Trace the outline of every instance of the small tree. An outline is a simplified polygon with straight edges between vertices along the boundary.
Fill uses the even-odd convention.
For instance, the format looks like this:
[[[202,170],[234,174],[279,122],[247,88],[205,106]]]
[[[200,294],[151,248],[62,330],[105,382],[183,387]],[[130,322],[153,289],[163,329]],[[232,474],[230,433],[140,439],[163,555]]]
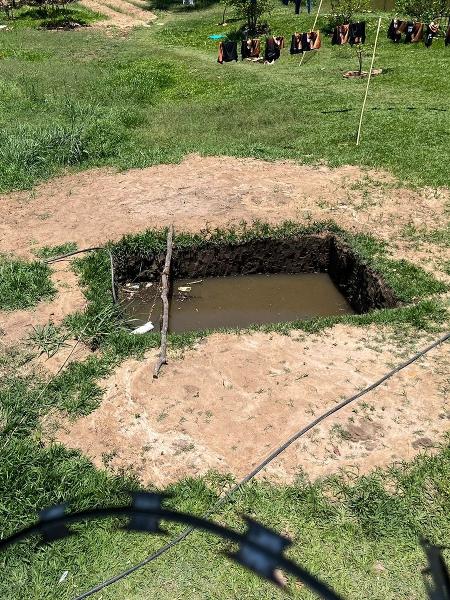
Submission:
[[[331,0],[331,7],[333,16],[334,25],[339,25],[351,22],[355,14],[370,10],[371,6],[371,0]]]
[[[395,5],[398,12],[409,16],[415,19],[427,22],[439,17],[450,15],[450,0],[396,0]]]
[[[364,47],[362,43],[360,43],[356,45],[356,52],[358,59],[359,68],[358,73],[361,77],[362,72],[363,60]]]
[[[273,7],[273,0],[224,0],[226,4],[235,9],[238,17],[246,20],[248,30],[250,35],[254,35],[257,33],[258,23],[262,16],[269,13]]]

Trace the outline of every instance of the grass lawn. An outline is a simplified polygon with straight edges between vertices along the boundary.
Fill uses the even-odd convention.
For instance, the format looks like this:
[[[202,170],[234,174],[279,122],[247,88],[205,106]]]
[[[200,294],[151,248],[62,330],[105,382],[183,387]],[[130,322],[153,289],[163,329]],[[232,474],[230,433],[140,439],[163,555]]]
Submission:
[[[296,160],[307,163],[351,164],[386,169],[411,185],[448,185],[449,104],[450,84],[447,76],[449,53],[440,38],[428,51],[424,46],[393,46],[382,34],[375,64],[386,72],[372,81],[361,146],[354,145],[365,82],[344,80],[341,73],[358,65],[351,47],[332,48],[328,37],[319,53],[307,57],[302,65],[285,50],[280,62],[271,66],[244,63],[217,65],[217,45],[207,35],[234,29],[236,22],[219,28],[223,7],[214,5],[198,12],[160,11],[152,27],[123,32],[86,28],[68,32],[39,30],[43,17],[24,7],[10,31],[0,29],[0,192],[23,189],[65,170],[104,165],[126,168],[180,160],[187,153]],[[421,570],[426,565],[419,541],[420,534],[437,544],[447,544],[450,534],[450,445],[446,445],[435,455],[359,478],[336,477],[312,484],[302,477],[293,485],[276,486],[263,482],[251,483],[215,516],[216,520],[243,529],[241,514],[248,514],[294,539],[288,555],[319,575],[348,599],[425,599]],[[85,313],[72,315],[61,325],[35,330],[35,339],[49,351],[74,335],[95,343],[99,351],[49,378],[28,373],[28,348],[13,348],[0,355],[0,536],[33,522],[37,509],[65,500],[73,510],[122,503],[138,484],[128,472],[110,476],[74,451],[45,444],[41,419],[59,409],[73,416],[90,413],[103,397],[98,382],[126,357],[139,355],[159,343],[158,335],[134,336],[117,332],[116,309],[111,305],[108,255],[98,252],[76,262],[89,304]],[[78,593],[138,561],[159,547],[163,538],[126,534],[116,529],[117,522],[76,527],[79,535],[42,549],[34,541],[1,555],[0,597],[14,599],[73,599]],[[149,567],[96,596],[105,599],[226,599],[283,598],[283,593],[231,563],[219,553],[228,547],[207,535],[196,533]],[[408,261],[391,259],[389,248],[369,236],[353,235],[346,240],[382,274],[408,306],[349,319],[354,324],[382,323],[397,327],[399,337],[418,329],[440,331],[449,320],[440,296],[448,287]],[[54,294],[49,269],[41,263],[0,257],[0,309],[27,308]],[[171,488],[170,506],[200,514],[207,510],[229,479],[212,474],[207,477],[182,481]],[[313,17],[293,15],[293,6],[276,8],[270,19],[273,31],[288,38],[295,29],[308,29]],[[428,241],[448,248],[448,227],[430,233],[413,224],[404,231],[404,238],[419,244]],[[130,246],[147,251],[149,244],[165,245],[165,236],[151,231],[115,244],[116,254]],[[42,249],[36,254],[44,258],[76,249],[72,243]],[[89,22],[98,17],[75,4],[67,9]],[[294,598],[311,598],[301,585],[288,581]],[[192,343],[192,336],[172,336],[174,347]],[[369,43],[375,36],[375,15],[369,17]],[[314,331],[332,322],[316,322],[305,326]],[[58,583],[63,571],[69,571],[65,581]]]
[[[445,185],[449,181],[446,157],[449,140],[449,110],[450,84],[446,75],[448,52],[440,38],[429,50],[422,45],[392,45],[384,34],[389,20],[384,21],[375,64],[386,72],[372,81],[360,148],[354,144],[366,82],[344,80],[342,73],[357,66],[356,52],[349,47],[332,47],[327,36],[319,53],[307,57],[302,65],[285,50],[280,62],[270,66],[242,63],[217,65],[217,43],[208,39],[209,34],[236,29],[237,23],[221,28],[222,6],[215,5],[203,11],[160,13],[150,28],[136,29],[124,35],[114,35],[87,28],[73,32],[51,32],[17,28],[0,34],[0,191],[23,188],[61,171],[64,167],[79,168],[105,164],[126,168],[179,160],[188,152],[256,157],[270,159],[289,158],[308,163],[324,161],[332,165],[355,164],[387,169],[412,184]],[[289,37],[294,30],[310,28],[312,17],[294,15],[292,8],[278,7],[269,20],[274,32]],[[368,19],[368,41],[365,62],[368,67],[376,22],[375,15]],[[322,29],[328,18],[318,19]]]

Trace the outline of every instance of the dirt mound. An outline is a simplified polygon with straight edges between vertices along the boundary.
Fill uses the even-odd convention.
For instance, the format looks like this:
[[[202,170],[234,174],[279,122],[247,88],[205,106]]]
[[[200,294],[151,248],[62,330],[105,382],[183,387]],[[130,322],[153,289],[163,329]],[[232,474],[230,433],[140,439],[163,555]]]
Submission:
[[[182,477],[200,475],[212,469],[241,477],[296,431],[339,401],[371,383],[405,358],[392,352],[399,349],[387,335],[389,330],[373,327],[366,329],[338,326],[320,335],[287,337],[276,334],[213,335],[165,367],[162,377],[154,381],[151,375],[156,353],[150,353],[144,361],[127,360],[105,383],[106,392],[100,408],[73,423],[63,421],[56,435],[57,440],[88,455],[98,467],[133,469],[142,480],[163,486]],[[399,460],[409,460],[424,448],[424,438],[428,448],[438,443],[450,428],[450,413],[445,395],[450,360],[449,345],[445,344],[428,355],[308,434],[275,461],[263,475],[275,481],[292,481],[302,469],[313,478],[333,473],[342,467],[363,473]]]
[[[145,9],[145,3],[140,7],[138,2],[133,3],[126,0],[108,0],[107,2],[102,0],[81,0],[81,4],[93,11],[105,15],[108,20],[96,21],[93,26],[102,28],[114,26],[123,29],[139,26],[148,26],[150,22],[156,19],[156,15]]]
[[[56,245],[71,241],[82,247],[94,245],[151,227],[161,227],[173,222],[178,230],[197,231],[208,225],[214,227],[258,219],[272,223],[290,219],[306,223],[316,220],[335,220],[340,226],[353,231],[367,232],[388,240],[399,237],[404,226],[410,223],[420,226],[441,227],[445,216],[445,203],[450,197],[448,190],[412,190],[400,187],[386,174],[364,171],[356,167],[329,168],[304,166],[291,162],[271,162],[249,159],[206,157],[191,155],[178,165],[162,165],[118,173],[111,170],[97,169],[58,178],[37,187],[32,193],[24,192],[1,196],[2,218],[0,225],[0,251],[30,256],[32,247]]]

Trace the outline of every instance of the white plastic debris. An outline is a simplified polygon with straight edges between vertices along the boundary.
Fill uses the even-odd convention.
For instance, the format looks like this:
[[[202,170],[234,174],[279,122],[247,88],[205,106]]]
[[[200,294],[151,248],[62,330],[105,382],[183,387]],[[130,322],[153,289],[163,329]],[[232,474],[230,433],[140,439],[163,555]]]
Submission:
[[[68,571],[64,571],[61,576],[58,582],[59,583],[60,583],[64,582],[67,577],[68,573]]]
[[[148,332],[154,329],[154,324],[150,321],[135,329],[130,333],[135,334],[143,334]]]
[[[146,289],[152,286],[154,284],[150,282],[147,282],[145,286]]]
[[[190,292],[192,288],[189,286],[180,286],[182,287],[178,287],[178,291],[185,292]]]

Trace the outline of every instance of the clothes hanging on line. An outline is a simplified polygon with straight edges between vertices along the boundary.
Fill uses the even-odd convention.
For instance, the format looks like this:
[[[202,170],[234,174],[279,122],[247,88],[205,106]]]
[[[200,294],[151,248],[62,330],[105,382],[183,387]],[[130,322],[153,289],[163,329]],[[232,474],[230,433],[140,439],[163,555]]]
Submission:
[[[291,55],[301,53],[301,39],[302,35],[301,34],[296,32],[292,35],[290,49],[290,53]]]
[[[332,41],[332,45],[342,45],[347,43],[349,38],[349,34],[350,24],[341,24],[343,25],[336,26],[333,31]]]
[[[352,45],[356,44],[365,43],[366,35],[366,24],[365,20],[360,22],[356,22],[338,25],[334,28],[332,38],[332,45],[342,45],[348,42]]]
[[[295,32],[291,39],[290,54],[297,54],[313,50],[318,50],[321,46],[321,42],[320,31],[312,31],[308,32],[302,32],[304,33]]]
[[[350,45],[359,44],[364,44],[366,37],[366,21],[361,21],[363,22],[350,23],[349,28],[349,33],[348,37]]]
[[[406,22],[395,18],[391,22],[389,26],[387,35],[388,39],[390,39],[395,43],[400,42],[402,33],[406,30]]]
[[[405,32],[405,43],[415,43],[419,41],[423,38],[423,23],[411,21],[406,23]]]
[[[218,62],[222,65],[224,61],[225,62],[237,61],[238,59],[237,46],[237,42],[233,41],[224,41],[219,44]]]
[[[247,59],[249,60],[258,59],[260,55],[260,40],[258,38],[243,40],[241,46],[241,52],[242,60]]]
[[[275,36],[270,36],[266,38],[264,58],[264,62],[271,64],[280,57],[281,50],[284,46],[284,37],[280,36],[274,37]]]
[[[426,33],[425,38],[425,45],[426,47],[430,47],[432,43],[433,39],[437,34],[439,29],[439,24],[438,24],[433,21],[429,24],[428,24]]]

